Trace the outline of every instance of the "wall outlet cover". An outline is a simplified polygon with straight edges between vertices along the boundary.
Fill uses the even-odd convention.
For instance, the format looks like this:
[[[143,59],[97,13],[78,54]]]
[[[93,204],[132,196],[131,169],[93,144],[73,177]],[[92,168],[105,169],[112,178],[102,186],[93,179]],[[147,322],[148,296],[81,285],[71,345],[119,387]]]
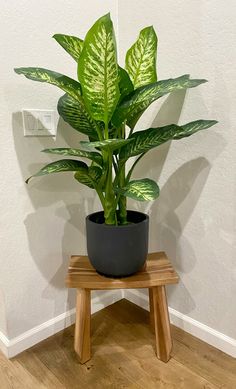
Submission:
[[[23,122],[24,132],[24,136],[56,136],[56,124],[55,111],[53,110],[26,109],[25,109],[22,110]]]

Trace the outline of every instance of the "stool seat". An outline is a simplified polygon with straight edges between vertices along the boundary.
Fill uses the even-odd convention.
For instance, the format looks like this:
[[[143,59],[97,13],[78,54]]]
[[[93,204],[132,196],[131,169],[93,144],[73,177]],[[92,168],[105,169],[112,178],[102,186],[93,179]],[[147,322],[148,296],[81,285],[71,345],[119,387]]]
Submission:
[[[150,253],[144,267],[138,272],[132,276],[120,278],[109,278],[98,274],[91,264],[87,256],[73,255],[70,260],[66,281],[67,288],[77,288],[76,320],[75,331],[75,340],[74,342],[75,350],[79,358],[80,363],[85,363],[91,358],[90,345],[90,328],[91,306],[91,290],[131,289],[136,288],[149,288],[150,318],[150,324],[155,333],[156,341],[156,352],[159,359],[165,362],[169,360],[172,347],[169,316],[166,296],[165,285],[178,283],[179,278],[169,260],[164,252]]]
[[[84,288],[93,290],[98,289],[113,289],[148,288],[154,286],[170,284],[174,284],[178,282],[178,276],[166,255],[164,252],[160,252],[149,254],[144,268],[132,276],[120,278],[109,278],[98,274],[89,261],[87,256],[79,256],[73,255],[71,258],[66,279],[66,286],[70,288]]]

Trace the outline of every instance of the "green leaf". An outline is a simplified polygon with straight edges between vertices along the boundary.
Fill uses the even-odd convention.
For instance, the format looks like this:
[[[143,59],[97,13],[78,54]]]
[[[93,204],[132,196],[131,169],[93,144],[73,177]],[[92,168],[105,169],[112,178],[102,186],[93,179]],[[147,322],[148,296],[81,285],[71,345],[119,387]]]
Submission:
[[[80,169],[74,174],[75,179],[81,183],[93,189],[95,189],[99,182],[102,175],[102,169],[99,169],[101,168],[95,166],[91,166],[91,167],[88,168],[88,167]]]
[[[93,142],[83,141],[80,142],[81,146],[89,150],[98,148],[103,149],[108,149],[111,151],[115,150],[125,146],[126,145],[131,142],[133,142],[133,139],[129,138],[131,139],[108,139],[106,140]]]
[[[69,171],[76,171],[82,168],[84,168],[88,166],[83,162],[75,160],[67,159],[63,159],[65,160],[61,160],[53,162],[45,166],[41,169],[35,174],[30,177],[26,180],[27,184],[31,178],[50,174],[55,173]]]
[[[142,114],[150,104],[159,98],[169,93],[176,91],[195,87],[201,84],[206,82],[206,80],[198,79],[189,79],[189,75],[183,75],[183,76],[173,79],[164,80],[145,86],[139,88],[126,97],[120,104],[115,111],[113,116],[112,121],[115,126],[120,126],[126,119],[128,124],[132,129]]]
[[[197,132],[201,130],[207,129],[214,125],[218,123],[216,120],[196,120],[198,121],[194,121],[181,126],[182,131],[181,129],[173,138],[175,141],[184,137],[188,137]]]
[[[87,135],[95,140],[98,138],[96,130],[96,125],[95,123],[87,111],[83,103],[83,100],[79,101],[74,99],[69,95],[65,94],[59,99],[57,109],[58,107],[58,112],[61,117],[76,130],[82,133]]]
[[[134,180],[129,182],[126,187],[125,187],[121,189],[117,188],[117,192],[120,193],[125,196],[139,201],[148,201],[155,200],[159,195],[159,188],[155,181],[151,180],[152,179],[144,178],[146,179]]]
[[[152,26],[150,26],[145,28],[141,31],[137,40],[134,44],[128,51],[126,55],[126,69],[130,77],[135,89],[153,82],[157,81],[156,66],[157,39],[156,33]]]
[[[83,48],[78,65],[78,78],[81,83],[83,92],[83,96],[90,113],[95,120],[100,120],[107,124],[109,121],[113,113],[120,96],[118,82],[118,68],[116,54],[116,46],[112,22],[109,13],[96,21],[92,28],[88,32],[85,38]]]
[[[130,157],[138,155],[146,152],[153,148],[158,146],[172,139],[180,139],[184,137],[187,137],[200,130],[206,129],[212,126],[218,122],[211,120],[199,120],[197,121],[191,122],[185,125],[181,126],[174,124],[168,125],[163,127],[153,128],[148,128],[150,129],[135,132],[129,139],[133,139],[133,142],[126,145],[122,149],[120,155],[121,159],[127,159]]]
[[[56,72],[47,69],[34,67],[29,67],[25,68],[24,67],[20,68],[16,68],[14,69],[17,74],[22,74],[27,78],[36,81],[48,83],[54,85],[58,87],[67,93],[76,100],[81,99],[80,94],[81,96],[80,89],[80,84],[76,81],[66,76]]]
[[[97,152],[91,152],[78,149],[70,148],[49,148],[51,149],[46,149],[42,150],[42,152],[59,155],[69,156],[73,156],[87,158],[93,161],[97,164],[101,166],[103,165],[103,160],[101,155]]]
[[[127,72],[123,68],[119,66],[118,70],[119,80],[120,99],[121,100],[126,96],[131,93],[134,89],[133,85]]]
[[[56,34],[52,37],[73,57],[77,63],[78,62],[80,55],[82,51],[83,45],[83,40],[77,37],[63,34]]]

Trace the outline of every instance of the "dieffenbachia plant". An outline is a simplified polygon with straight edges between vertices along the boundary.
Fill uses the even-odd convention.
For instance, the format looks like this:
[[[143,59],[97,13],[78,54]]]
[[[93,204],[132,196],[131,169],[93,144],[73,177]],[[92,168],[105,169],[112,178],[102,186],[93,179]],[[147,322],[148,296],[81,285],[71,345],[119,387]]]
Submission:
[[[157,81],[156,65],[157,37],[153,27],[146,27],[141,31],[137,40],[127,52],[125,62],[125,69],[119,66],[117,62],[116,44],[112,22],[109,13],[96,21],[83,40],[73,36],[58,34],[54,35],[54,39],[70,54],[77,63],[78,73],[78,81],[59,73],[42,68],[29,67],[15,69],[16,73],[24,75],[31,80],[49,83],[62,89],[65,93],[58,101],[58,111],[61,117],[76,130],[88,136],[88,141],[80,141],[80,148],[56,148],[43,150],[43,152],[62,156],[75,157],[55,161],[45,166],[31,177],[41,176],[57,172],[74,171],[74,178],[79,182],[97,191],[104,211],[105,223],[112,225],[122,225],[127,223],[126,201],[127,197],[140,201],[153,200],[159,196],[159,188],[156,182],[148,178],[136,179],[131,179],[134,168],[140,159],[150,150],[170,140],[180,139],[191,135],[198,131],[206,129],[214,125],[217,121],[211,120],[199,120],[182,125],[171,124],[161,127],[150,128],[134,132],[134,128],[140,117],[152,102],[169,93],[195,87],[207,81],[203,79],[192,79],[187,75],[176,78]],[[130,157],[136,157],[129,171],[125,170],[126,163]],[[81,158],[90,160],[89,164],[85,163]]]

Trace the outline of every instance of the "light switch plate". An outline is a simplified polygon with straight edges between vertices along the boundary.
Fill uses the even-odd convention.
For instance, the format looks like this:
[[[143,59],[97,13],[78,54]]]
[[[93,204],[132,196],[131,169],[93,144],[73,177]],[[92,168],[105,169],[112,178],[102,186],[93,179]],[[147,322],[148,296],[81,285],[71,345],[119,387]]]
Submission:
[[[55,111],[53,110],[26,109],[25,109],[22,110],[23,120],[24,132],[24,136],[56,136],[56,128]]]

